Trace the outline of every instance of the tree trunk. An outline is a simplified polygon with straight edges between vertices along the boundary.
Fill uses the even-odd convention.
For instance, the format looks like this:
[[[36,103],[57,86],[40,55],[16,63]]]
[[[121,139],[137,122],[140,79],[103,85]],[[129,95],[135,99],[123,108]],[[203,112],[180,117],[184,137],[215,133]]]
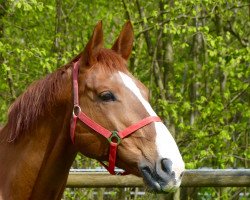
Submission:
[[[11,70],[10,66],[7,66],[6,66],[6,70],[5,68],[6,74],[6,78],[9,89],[11,99],[10,97],[11,102],[12,101],[16,99],[16,93],[14,88],[14,84]],[[6,15],[7,11],[7,6],[6,1],[3,1],[0,5],[0,36],[0,40],[4,38],[4,22],[3,20]],[[0,53],[0,65],[3,66],[4,66],[5,63],[6,65],[5,61],[4,57],[2,53]]]
[[[194,20],[194,27],[195,25],[197,31],[194,35],[193,37],[192,50],[192,55],[193,59],[192,70],[193,71],[191,79],[190,90],[190,101],[193,108],[190,114],[190,125],[193,125],[195,122],[196,118],[198,114],[198,111],[196,106],[196,102],[199,96],[199,81],[201,74],[202,64],[202,55],[204,47],[203,46],[204,42],[203,41],[203,35],[198,30],[199,26],[201,26],[201,22],[199,20],[200,14],[197,12],[197,14],[195,19]],[[198,11],[198,6],[197,6],[194,8]]]
[[[159,33],[157,41],[155,45],[155,48],[153,47],[151,39],[150,40],[149,28],[147,24],[143,19],[145,19],[145,16],[143,8],[140,5],[140,4],[139,0],[136,0],[137,9],[138,9],[141,22],[142,22],[142,26],[144,31],[144,35],[147,46],[149,56],[152,57],[152,65],[153,71],[152,69],[155,78],[156,84],[159,88],[161,99],[166,100],[165,94],[165,90],[163,81],[161,75],[162,77],[162,75],[159,63],[157,59],[157,52],[159,42],[161,39],[161,33]]]
[[[57,55],[57,67],[61,66],[62,63],[61,62],[63,50],[61,44],[62,40],[63,28],[62,23],[63,25],[62,18],[62,0],[56,0],[56,10],[55,27],[55,32],[54,45],[53,50]]]

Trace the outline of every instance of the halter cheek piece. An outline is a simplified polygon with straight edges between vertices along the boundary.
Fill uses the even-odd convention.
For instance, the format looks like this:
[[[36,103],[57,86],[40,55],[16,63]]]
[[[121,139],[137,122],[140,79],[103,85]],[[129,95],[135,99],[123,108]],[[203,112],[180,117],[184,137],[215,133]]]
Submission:
[[[98,133],[105,137],[109,142],[110,146],[109,151],[109,164],[108,166],[102,162],[100,161],[101,164],[108,170],[110,174],[114,175],[117,174],[114,170],[115,169],[116,157],[117,148],[119,144],[120,144],[122,139],[133,133],[137,130],[153,122],[159,122],[162,120],[157,116],[149,116],[134,124],[121,131],[110,131],[101,126],[91,119],[84,113],[81,110],[81,108],[79,104],[78,87],[78,73],[79,69],[78,62],[80,61],[78,61],[74,63],[73,68],[73,92],[74,102],[73,113],[71,121],[71,126],[70,133],[71,139],[74,145],[75,139],[75,134],[76,124],[78,119],[93,130]],[[127,174],[125,171],[123,174]]]

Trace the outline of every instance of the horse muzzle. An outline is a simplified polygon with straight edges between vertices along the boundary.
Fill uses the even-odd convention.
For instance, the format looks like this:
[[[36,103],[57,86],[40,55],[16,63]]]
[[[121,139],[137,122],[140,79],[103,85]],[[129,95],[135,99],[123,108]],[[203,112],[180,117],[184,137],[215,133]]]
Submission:
[[[140,171],[142,175],[144,181],[148,187],[150,191],[159,193],[160,192],[166,193],[175,192],[179,187],[181,183],[181,179],[183,174],[184,168],[180,170],[177,170],[173,169],[173,164],[171,160],[166,158],[162,158],[164,159],[160,159],[156,162],[154,167],[151,167],[148,163],[148,165],[144,163],[139,166]]]

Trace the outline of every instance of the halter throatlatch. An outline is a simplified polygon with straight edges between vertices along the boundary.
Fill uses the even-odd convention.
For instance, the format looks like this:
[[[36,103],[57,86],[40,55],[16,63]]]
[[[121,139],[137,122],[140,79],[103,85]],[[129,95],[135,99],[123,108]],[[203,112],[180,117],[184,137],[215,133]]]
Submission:
[[[107,165],[100,161],[101,164],[108,170],[110,174],[114,175],[117,174],[114,169],[115,169],[116,158],[117,148],[120,143],[121,143],[122,139],[126,137],[134,132],[139,129],[153,122],[159,122],[162,120],[157,116],[149,116],[134,124],[121,131],[110,131],[101,126],[91,119],[84,113],[81,110],[81,108],[79,104],[78,87],[78,73],[79,69],[78,62],[80,61],[78,61],[74,63],[73,68],[73,92],[74,102],[73,113],[71,123],[71,128],[70,133],[71,139],[74,144],[75,140],[75,132],[77,120],[78,119],[93,130],[98,133],[105,137],[109,142],[110,145],[109,150],[109,165]],[[126,171],[125,173],[122,174],[126,174]]]

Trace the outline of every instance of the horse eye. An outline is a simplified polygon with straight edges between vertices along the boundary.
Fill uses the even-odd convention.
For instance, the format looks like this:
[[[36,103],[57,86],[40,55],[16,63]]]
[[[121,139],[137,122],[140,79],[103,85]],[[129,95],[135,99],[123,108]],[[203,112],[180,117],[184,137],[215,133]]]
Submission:
[[[107,91],[100,93],[99,96],[100,99],[105,102],[113,101],[117,100],[116,99],[112,92],[108,91]]]

